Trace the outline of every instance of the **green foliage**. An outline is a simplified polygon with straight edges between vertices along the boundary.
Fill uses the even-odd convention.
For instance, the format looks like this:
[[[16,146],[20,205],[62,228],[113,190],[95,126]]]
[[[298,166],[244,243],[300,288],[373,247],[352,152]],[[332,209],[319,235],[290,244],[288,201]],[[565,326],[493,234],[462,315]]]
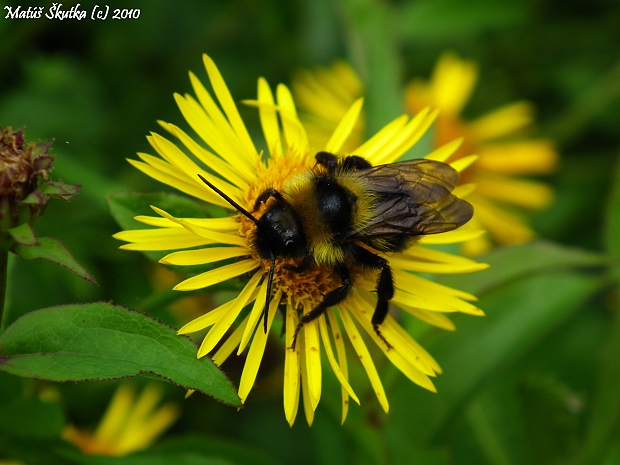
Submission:
[[[192,389],[211,396],[230,405],[239,406],[240,402],[231,383],[207,358],[196,359],[196,347],[186,338],[178,337],[173,329],[143,314],[105,303],[96,303],[52,308],[31,312],[19,319],[0,336],[0,369],[13,375],[52,381],[77,381],[115,379],[143,374],[150,374],[170,381],[187,389]]]
[[[48,237],[35,238],[37,242],[32,244],[20,243],[11,250],[23,259],[28,260],[43,259],[64,267],[78,276],[96,285],[95,279],[90,275],[86,269],[77,262],[66,247],[56,239]]]

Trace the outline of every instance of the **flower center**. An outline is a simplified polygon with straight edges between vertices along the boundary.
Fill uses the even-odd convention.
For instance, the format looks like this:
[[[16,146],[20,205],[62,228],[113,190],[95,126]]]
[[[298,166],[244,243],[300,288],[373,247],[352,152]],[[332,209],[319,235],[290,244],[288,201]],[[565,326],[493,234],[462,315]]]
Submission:
[[[274,290],[282,290],[284,301],[291,301],[295,308],[313,308],[321,302],[325,294],[341,285],[340,280],[330,268],[320,268],[313,264],[305,271],[299,273],[293,270],[303,257],[295,259],[276,259],[273,283]],[[261,164],[259,168],[257,181],[249,188],[245,198],[248,211],[253,210],[257,197],[267,189],[274,189],[282,193],[285,184],[292,177],[312,168],[315,162],[313,154],[309,153],[302,156],[292,155],[268,159],[267,165]],[[248,246],[252,252],[253,258],[262,263],[263,270],[266,276],[271,264],[271,260],[260,257],[252,241],[257,226],[244,215],[240,215],[240,234],[248,239]],[[267,207],[263,204],[258,211],[252,213],[259,218],[264,213]]]

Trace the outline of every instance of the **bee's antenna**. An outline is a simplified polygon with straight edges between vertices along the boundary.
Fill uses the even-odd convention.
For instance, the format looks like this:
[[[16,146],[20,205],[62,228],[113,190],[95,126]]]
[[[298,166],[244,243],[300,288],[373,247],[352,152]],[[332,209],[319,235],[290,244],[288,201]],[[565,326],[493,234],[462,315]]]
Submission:
[[[198,176],[202,181],[219,195],[241,213],[258,225],[258,220],[250,213],[238,204],[227,195],[215,186],[210,182],[205,179],[200,173]]]
[[[264,331],[266,335],[268,331],[268,309],[272,299],[271,293],[274,273],[275,262],[275,258],[272,252],[271,257],[271,262],[268,276],[266,297],[266,301],[265,306],[262,313],[262,317],[264,318]]]

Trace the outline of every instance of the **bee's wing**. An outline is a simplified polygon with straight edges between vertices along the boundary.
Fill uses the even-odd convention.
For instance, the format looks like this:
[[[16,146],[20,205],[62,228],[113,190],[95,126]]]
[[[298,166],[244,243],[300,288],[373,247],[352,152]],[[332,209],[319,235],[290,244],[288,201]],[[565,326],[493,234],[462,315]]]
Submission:
[[[378,166],[356,172],[360,176],[366,178],[370,183],[369,187],[378,198],[375,214],[363,230],[354,232],[352,239],[354,240],[392,235],[404,235],[411,236],[444,232],[452,230],[466,223],[473,216],[473,207],[467,202],[454,196],[451,192],[459,181],[459,173],[449,165],[438,161],[419,159],[398,163]]]

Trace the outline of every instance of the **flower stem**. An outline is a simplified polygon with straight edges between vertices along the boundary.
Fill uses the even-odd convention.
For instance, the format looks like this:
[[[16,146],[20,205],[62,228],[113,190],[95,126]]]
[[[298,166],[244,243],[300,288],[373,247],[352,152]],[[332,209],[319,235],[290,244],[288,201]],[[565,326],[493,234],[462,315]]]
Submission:
[[[8,269],[8,250],[0,247],[0,333],[4,328],[4,311],[6,292]]]

